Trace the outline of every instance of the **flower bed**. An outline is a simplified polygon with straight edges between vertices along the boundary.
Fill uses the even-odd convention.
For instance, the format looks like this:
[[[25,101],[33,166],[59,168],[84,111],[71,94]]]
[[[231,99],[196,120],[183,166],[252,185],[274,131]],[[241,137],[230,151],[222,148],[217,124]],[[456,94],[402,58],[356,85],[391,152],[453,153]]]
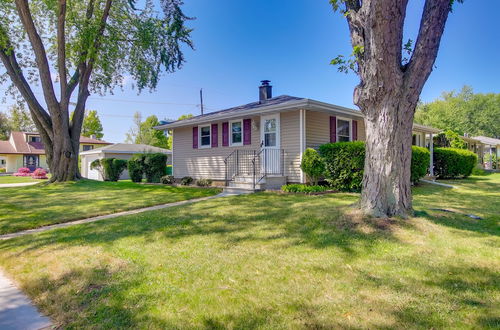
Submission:
[[[47,171],[41,168],[37,168],[32,174],[30,170],[31,169],[24,167],[21,168],[19,168],[17,172],[12,174],[14,175],[12,176],[23,177],[31,177],[34,179],[48,179],[47,175]]]
[[[20,167],[16,173],[13,173],[13,176],[31,176],[31,172],[29,168],[23,167],[21,169]]]
[[[37,168],[32,174],[32,178],[35,179],[48,179],[46,170],[45,170],[41,168]]]

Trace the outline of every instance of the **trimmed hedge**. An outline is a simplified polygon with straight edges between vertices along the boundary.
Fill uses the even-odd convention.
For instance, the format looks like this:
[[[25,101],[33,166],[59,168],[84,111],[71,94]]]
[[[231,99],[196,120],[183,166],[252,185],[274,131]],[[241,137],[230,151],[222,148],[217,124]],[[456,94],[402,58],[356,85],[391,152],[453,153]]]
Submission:
[[[98,169],[102,176],[105,181],[118,181],[121,174],[128,164],[126,160],[111,158],[104,158],[102,159],[97,159],[93,161],[90,165],[91,169]]]
[[[159,183],[161,178],[166,175],[166,167],[165,165],[167,161],[167,155],[162,153],[149,153],[144,155],[143,170],[146,177],[146,181],[149,183]]]
[[[427,148],[415,146],[412,146],[411,174],[411,179],[410,177],[411,182],[415,184],[419,182],[419,180],[427,174],[429,168],[430,160],[430,152]]]
[[[462,149],[448,148],[434,148],[434,172],[437,177],[443,179],[458,178],[470,176],[477,163],[477,155],[470,151]]]
[[[148,183],[159,183],[161,178],[167,174],[167,169],[166,165],[167,159],[167,155],[160,153],[145,153],[141,154],[135,154],[128,162],[129,175],[133,182],[141,182],[144,175]]]
[[[364,170],[365,148],[365,143],[361,141],[353,142],[341,142],[325,144],[320,146],[319,151],[320,155],[324,158],[326,166],[325,177],[327,181],[334,189],[343,191],[360,192],[362,187],[362,182]],[[420,179],[426,175],[430,161],[430,152],[425,148],[412,146],[411,179],[412,183],[417,183]]]
[[[143,175],[143,171],[142,164],[143,162],[142,157],[135,157],[135,156],[128,160],[127,164],[129,175],[132,181],[137,183],[142,181]]]
[[[317,185],[318,181],[318,178],[322,176],[325,170],[325,166],[323,158],[320,156],[316,150],[311,148],[307,148],[304,153],[302,157],[301,164],[301,168],[307,176],[309,180],[312,184]]]
[[[289,184],[282,186],[281,189],[283,192],[298,193],[311,193],[322,192],[326,191],[331,188],[327,186],[312,185],[298,184]]]
[[[357,192],[361,191],[363,175],[365,154],[365,144],[359,140],[354,142],[341,142],[324,144],[319,147],[319,152],[325,161],[325,176],[326,180],[334,189],[344,191],[353,191]]]

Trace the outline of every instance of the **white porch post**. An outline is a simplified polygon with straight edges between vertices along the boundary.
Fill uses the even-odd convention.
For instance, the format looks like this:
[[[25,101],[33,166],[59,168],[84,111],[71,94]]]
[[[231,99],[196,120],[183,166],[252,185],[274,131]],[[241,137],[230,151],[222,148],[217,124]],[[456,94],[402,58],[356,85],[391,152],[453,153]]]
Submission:
[[[430,142],[429,146],[430,152],[430,161],[429,172],[431,177],[435,176],[434,175],[433,164],[433,135],[434,134],[430,133]]]
[[[299,129],[300,149],[300,161],[302,161],[302,157],[305,150],[305,110],[301,109],[299,111]],[[302,183],[306,183],[306,179],[303,171],[300,168],[300,182]]]
[[[489,145],[489,155],[490,153],[489,162],[489,169],[491,170],[493,169],[492,164],[492,145]]]

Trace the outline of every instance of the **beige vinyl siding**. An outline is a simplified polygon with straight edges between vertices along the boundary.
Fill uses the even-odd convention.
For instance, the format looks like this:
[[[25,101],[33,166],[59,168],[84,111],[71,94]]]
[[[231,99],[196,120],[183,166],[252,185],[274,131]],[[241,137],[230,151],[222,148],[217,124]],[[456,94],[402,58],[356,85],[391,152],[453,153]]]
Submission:
[[[173,174],[175,178],[181,178],[185,176],[190,176],[196,179],[205,178],[209,178],[215,180],[225,180],[225,168],[224,159],[233,151],[237,149],[247,149],[258,150],[260,147],[260,117],[251,117],[252,121],[251,145],[234,146],[222,147],[222,123],[226,121],[207,122],[206,124],[218,124],[218,147],[212,148],[202,148],[194,149],[192,145],[192,126],[176,128],[173,129]],[[249,117],[243,117],[240,119],[245,119]]]
[[[300,154],[300,111],[282,112],[280,118],[280,129],[281,147],[284,151],[284,172],[288,182],[300,182],[301,176],[300,161],[301,163]]]
[[[313,111],[306,111],[306,147],[311,148],[317,149],[320,145],[330,142],[330,118],[333,114],[326,113]],[[364,141],[366,136],[365,131],[364,122],[362,119],[358,119],[358,136],[357,140]],[[337,116],[342,117],[342,114]]]

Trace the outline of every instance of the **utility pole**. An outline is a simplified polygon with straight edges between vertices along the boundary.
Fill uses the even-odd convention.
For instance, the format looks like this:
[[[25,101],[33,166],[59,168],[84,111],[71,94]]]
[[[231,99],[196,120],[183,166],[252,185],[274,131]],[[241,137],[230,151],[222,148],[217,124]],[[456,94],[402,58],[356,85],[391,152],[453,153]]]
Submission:
[[[200,101],[201,115],[205,114],[204,113],[203,98],[203,92],[201,87],[200,92]]]

